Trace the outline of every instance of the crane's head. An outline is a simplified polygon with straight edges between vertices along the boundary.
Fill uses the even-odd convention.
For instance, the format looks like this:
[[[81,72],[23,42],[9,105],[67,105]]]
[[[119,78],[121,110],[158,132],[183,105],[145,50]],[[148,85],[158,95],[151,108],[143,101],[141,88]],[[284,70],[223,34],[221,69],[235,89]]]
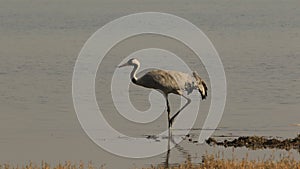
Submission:
[[[133,58],[129,60],[127,60],[129,61],[123,64],[118,66],[118,68],[120,68],[126,66],[136,66],[140,65],[140,63],[137,59]]]

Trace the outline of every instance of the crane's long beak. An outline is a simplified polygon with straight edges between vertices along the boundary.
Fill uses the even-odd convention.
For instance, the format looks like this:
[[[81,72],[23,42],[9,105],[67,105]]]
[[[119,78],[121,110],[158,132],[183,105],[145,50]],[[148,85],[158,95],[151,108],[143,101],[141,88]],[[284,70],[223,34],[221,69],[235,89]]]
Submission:
[[[129,66],[129,64],[128,63],[124,63],[124,64],[118,66],[118,68],[124,67],[125,66]]]

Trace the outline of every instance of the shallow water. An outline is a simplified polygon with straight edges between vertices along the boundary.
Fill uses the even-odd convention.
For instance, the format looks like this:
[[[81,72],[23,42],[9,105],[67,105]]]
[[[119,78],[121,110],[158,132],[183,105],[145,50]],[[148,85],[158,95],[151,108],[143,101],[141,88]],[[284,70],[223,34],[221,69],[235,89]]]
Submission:
[[[300,12],[298,0],[284,2],[271,0],[245,2],[237,1],[162,1],[145,2],[132,0],[126,1],[57,1],[34,1],[30,0],[20,1],[16,0],[8,1],[2,0],[0,8],[0,95],[1,112],[0,117],[0,158],[2,162],[22,163],[29,160],[36,161],[45,160],[53,163],[66,160],[76,161],[81,160],[87,161],[91,160],[98,164],[106,164],[107,168],[131,168],[153,164],[159,164],[164,161],[165,154],[145,159],[129,159],[116,156],[104,151],[92,142],[82,130],[73,107],[72,98],[72,78],[73,68],[78,54],[84,43],[95,31],[108,22],[121,16],[137,12],[150,11],[160,11],[174,14],[189,20],[201,29],[208,36],[215,46],[223,62],[227,79],[228,91],[225,111],[222,119],[214,135],[227,135],[231,136],[252,135],[275,136],[286,138],[295,136],[300,130],[299,124],[300,120],[300,47]],[[112,110],[109,104],[104,103],[101,108],[106,111],[105,117],[110,121],[114,120],[115,128],[130,135],[143,137],[147,135],[154,135],[166,129],[167,123],[164,115],[151,124],[137,126],[114,114],[109,114]],[[195,145],[186,140],[179,145],[184,148],[184,153],[175,148],[171,150],[170,163],[177,163],[185,160],[188,153],[195,162],[200,162],[202,154],[206,152],[216,153],[224,151],[226,158],[232,158],[232,149],[214,148],[203,145]],[[134,105],[141,110],[147,110],[150,106],[146,96],[149,91],[132,86],[132,94]],[[105,94],[102,76],[111,75],[114,69],[110,69],[106,73],[97,73],[96,84],[97,101],[101,104],[101,97]],[[251,158],[263,158],[264,154],[272,154],[274,150],[263,150],[255,151],[242,148],[234,150],[238,155],[248,153]],[[143,47],[146,43],[137,43],[140,39],[132,39],[131,43],[125,44],[111,53],[111,56],[124,54],[129,48]],[[203,124],[210,103],[209,99],[201,103],[201,110],[194,128],[201,128]],[[194,60],[188,60],[192,66],[196,66],[205,80],[209,81],[202,65],[193,65]],[[176,97],[171,97],[172,110],[178,108]],[[174,47],[183,57],[191,54],[187,51]],[[124,79],[128,77],[129,68],[124,73]],[[153,36],[149,43],[157,42]],[[193,130],[196,139],[198,130]],[[297,152],[293,152],[295,157],[299,159]],[[285,153],[279,150],[274,153]],[[169,47],[167,43],[161,43]],[[105,66],[110,67],[110,63]]]

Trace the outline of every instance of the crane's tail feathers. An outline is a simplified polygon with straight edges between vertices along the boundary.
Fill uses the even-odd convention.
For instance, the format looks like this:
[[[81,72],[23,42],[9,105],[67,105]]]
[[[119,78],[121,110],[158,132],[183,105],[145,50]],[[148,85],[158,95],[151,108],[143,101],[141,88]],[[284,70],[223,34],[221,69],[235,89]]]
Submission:
[[[193,71],[193,75],[197,82],[197,85],[196,86],[201,95],[203,101],[203,99],[206,99],[207,95],[207,91],[208,89],[206,84],[200,77],[196,71]]]

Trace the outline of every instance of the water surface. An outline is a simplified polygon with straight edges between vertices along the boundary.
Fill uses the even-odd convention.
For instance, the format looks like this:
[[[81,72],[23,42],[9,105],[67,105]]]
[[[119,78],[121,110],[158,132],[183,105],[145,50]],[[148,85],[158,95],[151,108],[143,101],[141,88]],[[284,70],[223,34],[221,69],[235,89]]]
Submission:
[[[147,159],[128,159],[116,156],[104,151],[92,142],[82,130],[73,107],[71,88],[73,67],[79,52],[84,43],[95,31],[108,22],[119,17],[136,12],[151,11],[159,11],[174,14],[189,20],[205,32],[217,49],[224,65],[228,86],[227,102],[223,117],[214,135],[257,135],[286,137],[295,137],[299,131],[300,127],[294,124],[300,124],[300,47],[300,12],[298,0],[281,1],[261,0],[245,2],[235,0],[221,1],[139,1],[133,0],[123,1],[119,0],[109,1],[38,1],[27,0],[21,1],[15,0],[9,1],[1,0],[0,13],[0,95],[1,112],[0,117],[0,158],[2,162],[22,163],[29,160],[36,161],[45,160],[51,162],[70,160],[75,161],[82,160],[86,161],[91,160],[98,164],[106,164],[107,168],[132,168],[149,164],[158,164],[164,161],[165,154]],[[196,162],[201,162],[201,155],[207,151],[213,153],[225,151],[225,156],[231,158],[232,149],[212,148],[205,145],[196,145],[184,140],[180,145],[185,151],[172,150],[170,162],[175,163],[181,162],[187,158],[187,153]],[[129,134],[142,136],[154,134],[166,128],[166,117],[162,116],[159,120],[139,129],[121,119],[119,124],[127,126]],[[203,112],[199,115],[195,128],[201,128],[210,102],[209,100],[201,104]],[[268,150],[254,151],[241,148],[241,153],[250,153],[252,158],[273,152]],[[99,102],[103,93],[101,80],[97,74],[96,85],[96,91]],[[134,94],[145,100],[146,91],[132,87],[137,90]],[[137,108],[144,110],[149,107],[149,103],[141,101]],[[199,64],[199,69],[208,82],[205,69]],[[138,46],[130,44],[122,49]],[[123,54],[121,49],[114,54]],[[107,118],[114,117],[107,113]],[[181,53],[187,56],[191,53]],[[109,111],[109,106],[104,108]],[[175,103],[172,109],[176,109]]]

